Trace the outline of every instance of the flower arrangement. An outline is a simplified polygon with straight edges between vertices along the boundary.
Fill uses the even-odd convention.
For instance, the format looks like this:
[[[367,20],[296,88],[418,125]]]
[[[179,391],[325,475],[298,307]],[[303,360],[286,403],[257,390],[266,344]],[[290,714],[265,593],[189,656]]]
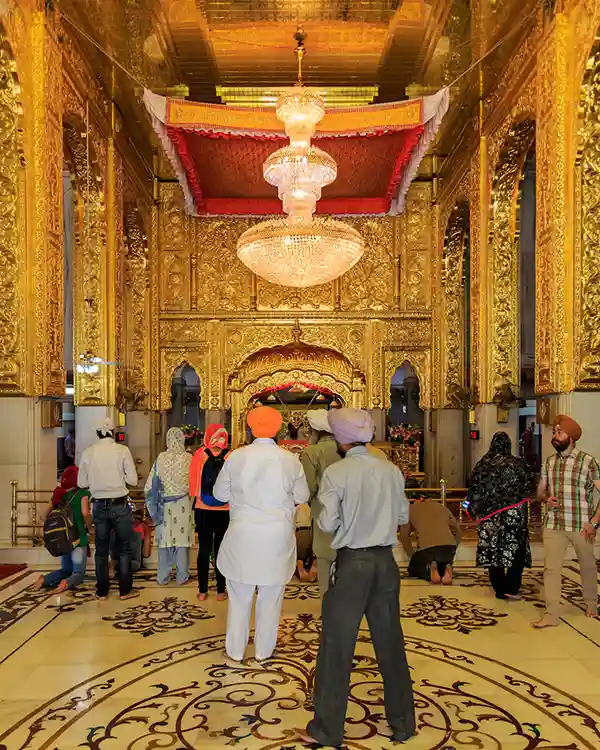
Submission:
[[[180,428],[184,434],[187,443],[191,443],[198,439],[200,439],[203,437],[203,433],[200,429],[193,425],[181,425]]]
[[[389,436],[391,441],[395,443],[399,443],[406,447],[418,449],[422,441],[423,433],[420,428],[409,425],[394,425],[389,427]]]

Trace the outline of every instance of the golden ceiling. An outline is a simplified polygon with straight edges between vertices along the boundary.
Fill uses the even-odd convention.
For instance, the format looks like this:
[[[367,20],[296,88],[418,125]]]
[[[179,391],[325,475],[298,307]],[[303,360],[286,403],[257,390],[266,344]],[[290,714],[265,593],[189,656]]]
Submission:
[[[149,165],[156,143],[141,101],[143,85],[164,94],[182,93],[197,101],[249,104],[274,102],[278,89],[296,82],[296,65],[293,35],[299,22],[306,32],[305,83],[324,89],[331,106],[363,105],[372,101],[396,101],[414,93],[433,91],[452,80],[469,66],[482,47],[482,40],[471,38],[472,8],[479,8],[468,0],[60,0],[66,23],[74,22],[86,54],[104,88],[110,92],[111,63],[90,40],[106,50],[135,77],[137,83],[117,69],[115,99],[135,147]],[[514,28],[536,4],[536,0],[489,0],[489,33],[483,43],[488,49],[507,29]],[[447,118],[446,130],[475,106],[479,96],[478,74],[474,71],[453,94],[454,115]],[[520,38],[518,33],[489,60],[500,71]],[[493,71],[487,78],[489,89],[494,85]]]

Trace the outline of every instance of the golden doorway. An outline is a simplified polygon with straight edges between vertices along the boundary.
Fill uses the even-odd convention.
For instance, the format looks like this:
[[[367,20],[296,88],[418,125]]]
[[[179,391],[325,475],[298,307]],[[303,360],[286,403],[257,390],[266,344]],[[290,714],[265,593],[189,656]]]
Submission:
[[[325,402],[317,403],[317,395],[310,406],[321,405],[335,399],[338,405],[364,407],[365,383],[364,373],[355,370],[347,358],[335,350],[299,343],[258,350],[245,359],[229,376],[227,382],[227,393],[232,413],[232,440],[234,447],[245,442],[245,426],[247,413],[258,401],[265,403],[264,394],[273,394],[275,406],[279,403],[275,394],[282,392],[289,393],[291,389],[325,395]]]

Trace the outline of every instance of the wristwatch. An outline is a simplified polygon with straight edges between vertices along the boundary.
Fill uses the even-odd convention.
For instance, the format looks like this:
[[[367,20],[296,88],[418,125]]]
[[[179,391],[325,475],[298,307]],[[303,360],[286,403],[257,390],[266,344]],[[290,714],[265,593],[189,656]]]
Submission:
[[[593,525],[595,529],[596,530],[600,529],[600,522],[598,522],[594,524]]]

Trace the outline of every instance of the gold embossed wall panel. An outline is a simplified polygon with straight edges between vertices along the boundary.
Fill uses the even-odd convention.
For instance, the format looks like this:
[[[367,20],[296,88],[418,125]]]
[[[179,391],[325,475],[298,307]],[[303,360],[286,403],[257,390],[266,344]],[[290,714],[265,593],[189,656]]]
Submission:
[[[189,311],[191,307],[191,299],[192,253],[194,242],[193,230],[190,217],[185,214],[179,184],[163,183],[160,188],[159,245],[160,309],[166,311]]]
[[[219,219],[196,219],[192,221],[195,237],[193,271],[192,309],[204,312],[245,311],[251,308],[251,294],[252,274],[238,259],[236,253],[237,241],[241,233],[247,229],[251,222],[233,218],[224,217]]]
[[[145,227],[141,212],[135,202],[125,206],[124,215],[125,244],[124,279],[126,292],[124,310],[126,324],[124,328],[126,357],[126,368],[125,385],[128,409],[143,409],[148,407],[148,398],[150,391],[150,348],[151,338],[148,323],[150,319],[150,275],[148,241]]]
[[[600,174],[600,43],[597,43],[592,51],[588,64],[581,95],[580,153],[579,166],[576,174],[578,203],[577,208],[578,244],[576,299],[580,301],[576,319],[577,329],[577,355],[578,363],[576,383],[580,388],[600,389]]]
[[[400,220],[400,308],[407,311],[428,309],[430,305],[430,283],[431,279],[430,256],[434,238],[435,212],[432,206],[432,182],[413,183],[408,195],[406,212]]]
[[[493,380],[487,384],[488,393],[493,394],[494,384],[501,378],[518,387],[520,382],[519,349],[519,308],[518,285],[519,242],[517,229],[518,191],[524,163],[535,137],[535,123],[528,119],[512,124],[501,149],[495,171],[492,196],[492,211],[490,217],[490,235],[493,281],[491,292],[490,330],[492,346],[491,374]]]
[[[396,250],[395,219],[387,218],[356,218],[348,221],[362,234],[365,242],[365,252],[360,261],[341,278],[341,310],[387,311],[395,308],[394,294],[396,267]]]
[[[0,26],[0,76],[2,83],[0,90],[0,116],[2,124],[0,131],[0,253],[2,260],[0,271],[0,391],[8,393],[23,393],[27,390],[26,371],[26,293],[25,282],[26,246],[23,241],[26,237],[25,178],[20,158],[23,146],[19,131],[20,97],[18,71],[4,27]]]
[[[430,387],[431,377],[431,353],[429,349],[419,349],[394,346],[385,346],[383,350],[382,363],[383,370],[382,375],[382,381],[386,386],[384,392],[384,408],[389,409],[391,405],[390,384],[395,371],[406,362],[412,366],[419,380],[420,390],[420,408],[430,408],[431,404],[430,397],[431,391]]]
[[[281,310],[300,311],[333,310],[334,306],[334,283],[319,285],[305,289],[285,287],[271,283],[259,277],[257,281],[258,310]]]

